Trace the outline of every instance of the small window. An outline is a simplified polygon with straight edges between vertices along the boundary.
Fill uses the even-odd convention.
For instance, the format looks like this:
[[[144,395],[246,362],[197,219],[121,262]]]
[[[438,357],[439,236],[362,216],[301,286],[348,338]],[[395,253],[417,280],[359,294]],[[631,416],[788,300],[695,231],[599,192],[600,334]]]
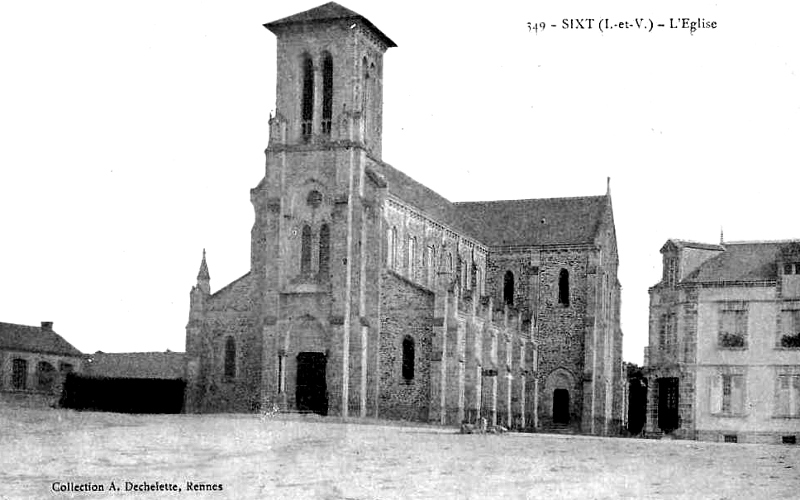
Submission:
[[[514,305],[514,291],[515,293],[514,276],[510,270],[505,272],[504,279],[503,296],[505,304],[510,305]]]
[[[72,364],[63,362],[59,364],[59,370],[60,372],[65,374],[70,373],[74,371],[74,368]]]
[[[567,308],[570,304],[570,296],[569,273],[567,269],[561,269],[559,274],[558,291],[558,303]]]
[[[746,340],[747,334],[747,324],[748,320],[747,311],[744,307],[727,305],[723,304],[719,310],[720,317],[719,322],[718,345],[721,348],[730,349],[745,348],[747,344]]]
[[[724,435],[724,442],[727,443],[736,443],[738,442],[738,438],[737,435]]]
[[[793,265],[791,263],[788,263],[784,264],[784,274],[788,275],[792,274],[793,269]]]
[[[794,435],[784,435],[786,436],[782,436],[782,444],[788,444],[795,445],[796,443],[796,436]]]
[[[236,346],[233,337],[227,337],[225,345],[224,370],[224,375],[227,380],[233,380],[236,376]]]
[[[278,358],[278,393],[285,393],[285,356],[279,353]]]
[[[16,390],[25,390],[27,387],[27,361],[23,359],[14,359],[12,365],[12,387]]]
[[[311,228],[307,225],[303,226],[301,240],[301,273],[308,273],[311,269]]]
[[[313,209],[318,208],[321,204],[323,197],[320,192],[316,190],[309,191],[307,198],[307,205]]]
[[[407,336],[403,339],[402,346],[402,376],[404,380],[409,381],[414,379],[415,363],[415,345],[413,338]]]

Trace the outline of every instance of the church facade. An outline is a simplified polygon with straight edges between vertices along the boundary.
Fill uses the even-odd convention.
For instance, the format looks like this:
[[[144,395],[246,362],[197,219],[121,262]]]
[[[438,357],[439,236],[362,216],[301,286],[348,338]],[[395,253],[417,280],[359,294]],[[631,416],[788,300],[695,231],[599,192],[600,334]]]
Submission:
[[[191,299],[190,316],[186,331],[186,411],[255,411],[273,408],[345,416],[391,418],[454,424],[481,419],[517,428],[558,426],[596,434],[615,433],[621,420],[623,377],[617,249],[610,193],[592,197],[453,203],[381,160],[383,53],[396,44],[366,18],[335,3],[331,3],[264,25],[277,36],[277,110],[271,118],[264,179],[250,192],[256,218],[251,233],[250,272],[212,294],[205,253]]]

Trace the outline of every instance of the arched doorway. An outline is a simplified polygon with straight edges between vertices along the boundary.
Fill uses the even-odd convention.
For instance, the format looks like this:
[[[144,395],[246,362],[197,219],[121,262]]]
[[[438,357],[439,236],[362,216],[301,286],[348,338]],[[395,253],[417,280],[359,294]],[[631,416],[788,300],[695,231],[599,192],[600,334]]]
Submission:
[[[570,399],[569,390],[561,388],[553,390],[553,412],[552,416],[554,424],[560,424],[565,425],[569,423],[570,419]]]

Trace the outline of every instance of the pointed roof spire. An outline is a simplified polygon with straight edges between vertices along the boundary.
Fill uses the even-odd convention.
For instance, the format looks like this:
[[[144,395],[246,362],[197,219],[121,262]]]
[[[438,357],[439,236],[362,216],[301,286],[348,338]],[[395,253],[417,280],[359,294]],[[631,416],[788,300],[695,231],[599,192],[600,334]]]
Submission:
[[[609,196],[610,194],[610,176],[607,176],[607,189],[606,196]]]
[[[201,263],[199,272],[197,277],[198,281],[206,281],[210,280],[210,277],[206,260],[206,251],[207,250],[203,249],[203,255]]]
[[[724,243],[724,237],[723,228],[721,224],[720,231],[720,245],[723,245]]]

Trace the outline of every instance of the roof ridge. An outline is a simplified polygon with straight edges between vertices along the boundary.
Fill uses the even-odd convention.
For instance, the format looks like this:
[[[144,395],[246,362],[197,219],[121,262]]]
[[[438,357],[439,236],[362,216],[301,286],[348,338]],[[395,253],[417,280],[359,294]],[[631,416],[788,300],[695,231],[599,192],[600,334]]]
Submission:
[[[602,194],[604,195],[584,196],[577,196],[569,197],[571,196],[543,198],[529,198],[505,200],[482,200],[468,201],[450,202],[455,205],[459,205],[479,203],[502,203],[528,201],[543,201],[566,200],[572,200],[595,199],[604,198],[608,195]]]
[[[742,245],[769,244],[792,243],[800,243],[800,239],[785,239],[781,240],[749,240],[729,241],[725,241],[723,245]]]

